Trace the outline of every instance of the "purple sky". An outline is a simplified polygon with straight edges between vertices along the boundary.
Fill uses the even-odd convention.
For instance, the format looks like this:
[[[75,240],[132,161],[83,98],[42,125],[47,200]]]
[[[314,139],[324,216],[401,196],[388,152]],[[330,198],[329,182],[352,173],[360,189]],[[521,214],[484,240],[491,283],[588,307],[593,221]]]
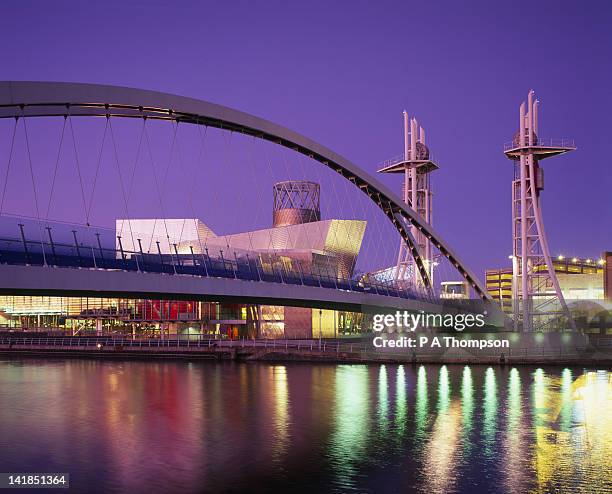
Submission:
[[[30,2],[5,0],[0,8],[1,80],[55,80],[103,83],[148,88],[200,98],[230,106],[282,124],[323,143],[373,173],[376,163],[402,152],[402,109],[417,117],[427,131],[430,147],[441,167],[435,176],[435,226],[480,276],[485,268],[506,263],[510,249],[510,184],[512,168],[500,150],[516,129],[518,105],[532,87],[541,101],[540,136],[545,137],[574,137],[578,151],[543,163],[546,175],[543,210],[552,253],[595,257],[612,246],[612,183],[609,153],[612,107],[612,4],[608,2],[471,2],[468,9],[460,2],[232,2],[193,2],[193,6],[177,2]],[[399,181],[385,180],[399,191]]]

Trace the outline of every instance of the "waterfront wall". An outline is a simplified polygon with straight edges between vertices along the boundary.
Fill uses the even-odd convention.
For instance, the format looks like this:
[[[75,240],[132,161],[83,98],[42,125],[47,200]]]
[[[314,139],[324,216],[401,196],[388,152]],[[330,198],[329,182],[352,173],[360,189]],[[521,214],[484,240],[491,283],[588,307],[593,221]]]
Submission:
[[[184,358],[188,359],[288,361],[359,363],[414,363],[505,364],[612,365],[612,353],[609,339],[595,341],[583,335],[541,335],[519,335],[514,344],[508,348],[434,348],[411,351],[407,349],[386,349],[382,351],[373,347],[370,341],[353,343],[338,341],[296,340],[280,340],[202,341],[192,342],[188,340],[114,340],[106,338],[0,338],[0,353],[4,355],[22,356],[26,355],[66,357],[135,358]],[[489,335],[497,338],[503,335]]]

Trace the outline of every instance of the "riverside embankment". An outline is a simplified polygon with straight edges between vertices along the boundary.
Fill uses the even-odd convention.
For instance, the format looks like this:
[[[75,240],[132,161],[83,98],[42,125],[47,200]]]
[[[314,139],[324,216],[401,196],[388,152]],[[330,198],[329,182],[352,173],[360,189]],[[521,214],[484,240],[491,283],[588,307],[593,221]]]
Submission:
[[[578,338],[578,346],[574,337],[563,345],[542,344],[526,345],[524,339],[509,348],[421,348],[417,349],[375,348],[370,341],[355,342],[307,340],[236,340],[124,339],[93,337],[4,337],[0,339],[0,354],[7,356],[30,356],[147,359],[235,360],[240,361],[287,361],[349,363],[427,363],[488,364],[597,365],[612,366],[612,354],[608,339],[592,339]]]

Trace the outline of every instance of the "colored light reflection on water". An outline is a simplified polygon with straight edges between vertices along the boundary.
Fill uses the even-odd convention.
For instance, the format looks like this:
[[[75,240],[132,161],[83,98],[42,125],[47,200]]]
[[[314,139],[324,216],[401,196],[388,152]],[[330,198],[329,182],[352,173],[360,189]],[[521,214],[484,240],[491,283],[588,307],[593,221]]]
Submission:
[[[521,378],[520,372],[516,368],[512,368],[508,374],[505,436],[503,437],[504,459],[508,467],[505,471],[504,479],[505,487],[508,492],[526,492],[532,487],[529,483],[529,479],[524,475],[528,470],[529,465],[525,463],[525,443],[526,424],[523,421],[523,415],[524,409]]]
[[[468,455],[472,447],[471,436],[473,429],[474,397],[474,391],[471,367],[465,366],[462,372],[461,395],[462,427],[463,443],[465,454]]]
[[[484,411],[482,432],[484,437],[484,452],[486,457],[490,460],[494,459],[496,453],[495,444],[495,439],[498,415],[499,414],[497,396],[497,390],[496,375],[494,369],[490,367],[486,370],[484,382],[484,392],[483,405]]]
[[[462,493],[517,492],[611,492],[610,465],[612,454],[612,374],[605,370],[586,371],[579,368],[523,368],[468,366],[414,366],[213,364],[209,363],[33,360],[0,360],[0,463],[3,471],[70,471],[74,492],[115,493],[306,491],[311,492],[458,492]]]
[[[450,387],[448,369],[446,365],[443,365],[439,370],[438,393],[438,400],[437,409],[439,414],[445,412],[448,408],[450,404]]]
[[[382,432],[388,427],[388,420],[389,400],[388,393],[387,370],[385,365],[381,365],[379,370],[378,385],[378,403],[379,425]]]
[[[415,436],[418,441],[422,441],[425,435],[428,419],[428,399],[427,372],[425,366],[421,365],[418,369],[415,411]]]
[[[335,404],[325,404],[334,407],[331,438],[329,452],[333,474],[337,479],[339,485],[348,487],[355,482],[358,471],[358,464],[366,453],[369,433],[372,418],[370,408],[369,369],[365,367],[338,366],[336,370],[335,383]]]
[[[404,367],[403,365],[397,366],[396,381],[396,394],[395,398],[396,402],[395,413],[395,423],[396,439],[402,440],[406,431],[408,407],[407,402],[407,386]]]
[[[284,455],[290,444],[289,439],[291,420],[289,413],[289,395],[287,377],[287,371],[285,366],[271,366],[270,370],[273,383],[273,395],[274,411],[273,420],[275,429],[274,434],[276,439],[274,447],[274,461],[277,463],[282,463]]]
[[[450,492],[456,483],[457,453],[461,431],[461,415],[460,404],[457,400],[451,403],[450,398],[451,391],[450,387],[449,372],[446,365],[439,368],[438,385],[438,393],[437,412],[424,452],[425,491],[430,492]]]

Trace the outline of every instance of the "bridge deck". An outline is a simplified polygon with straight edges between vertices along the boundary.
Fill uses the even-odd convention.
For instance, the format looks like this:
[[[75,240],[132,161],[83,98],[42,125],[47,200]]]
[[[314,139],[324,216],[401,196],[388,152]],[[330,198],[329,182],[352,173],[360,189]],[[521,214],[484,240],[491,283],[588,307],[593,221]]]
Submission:
[[[409,299],[418,299],[422,297],[406,289],[393,280],[383,283],[338,277],[330,270],[307,266],[296,260],[292,260],[290,270],[282,262],[272,266],[263,264],[256,254],[251,258],[229,259],[208,255],[155,255],[95,248],[83,245],[50,244],[29,241],[24,249],[20,240],[0,238],[0,264],[23,266],[38,266],[116,271],[220,278],[325,288]]]
[[[176,274],[147,272],[130,270],[26,265],[0,264],[0,293],[10,295],[80,296],[101,297],[215,301],[219,302],[298,306],[364,312],[385,309],[440,311],[442,305],[432,302],[383,294],[374,291],[351,289],[328,284],[314,286],[304,283],[291,284],[225,276],[204,276],[181,273]]]

